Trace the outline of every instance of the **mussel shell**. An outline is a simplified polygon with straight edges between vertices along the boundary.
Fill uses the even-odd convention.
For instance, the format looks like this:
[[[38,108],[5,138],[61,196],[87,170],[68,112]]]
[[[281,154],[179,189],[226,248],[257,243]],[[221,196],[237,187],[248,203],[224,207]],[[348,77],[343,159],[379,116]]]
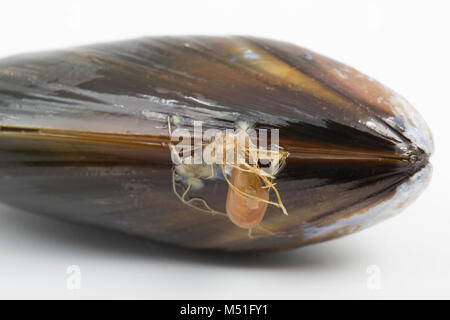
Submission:
[[[350,67],[298,46],[278,41],[246,37],[161,37],[140,39],[37,54],[23,55],[0,60],[0,201],[26,210],[116,230],[155,240],[193,248],[235,250],[286,249],[334,238],[357,231],[390,216],[409,203],[422,191],[430,176],[429,157],[433,150],[431,134],[422,118],[405,99],[376,81]],[[173,192],[171,181],[173,165],[169,156],[167,118],[174,115],[181,120],[180,126],[191,129],[194,120],[202,120],[204,128],[233,129],[237,121],[247,121],[257,128],[279,129],[280,145],[290,153],[285,168],[276,176],[277,187],[289,214],[284,216],[277,207],[269,206],[262,223],[265,231],[256,229],[251,239],[246,230],[237,227],[226,217],[199,212],[178,201]],[[224,212],[228,185],[220,180],[212,180],[192,193]]]

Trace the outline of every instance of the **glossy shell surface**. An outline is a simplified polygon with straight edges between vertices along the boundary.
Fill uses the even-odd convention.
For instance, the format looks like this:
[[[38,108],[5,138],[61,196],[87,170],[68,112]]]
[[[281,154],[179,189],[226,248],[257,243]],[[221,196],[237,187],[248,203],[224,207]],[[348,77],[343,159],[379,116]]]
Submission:
[[[350,67],[306,49],[289,43],[248,37],[161,37],[148,38],[7,58],[0,61],[0,201],[30,211],[115,230],[154,240],[193,248],[231,250],[275,250],[292,248],[338,237],[363,229],[392,215],[407,205],[422,191],[430,176],[429,158],[433,150],[431,134],[424,121],[408,101],[380,83]],[[265,230],[255,230],[251,239],[245,229],[236,227],[227,217],[200,212],[179,201],[173,193],[172,178],[173,166],[169,149],[168,117],[177,116],[179,126],[190,129],[194,120],[202,121],[204,128],[233,129],[237,121],[246,121],[256,128],[279,129],[280,146],[290,153],[285,166],[277,175],[275,182],[289,214],[284,216],[275,206],[268,206],[261,224]],[[192,197],[200,197],[219,210],[225,211],[228,187],[222,179],[213,179],[191,193]]]

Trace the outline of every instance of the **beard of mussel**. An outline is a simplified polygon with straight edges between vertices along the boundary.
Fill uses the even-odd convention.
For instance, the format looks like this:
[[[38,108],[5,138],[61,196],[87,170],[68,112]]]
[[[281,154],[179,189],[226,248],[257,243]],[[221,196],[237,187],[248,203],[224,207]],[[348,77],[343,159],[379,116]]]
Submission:
[[[249,237],[251,237],[251,229],[258,227],[263,219],[269,204],[280,208],[283,213],[288,214],[282,202],[280,195],[272,181],[285,164],[288,153],[281,150],[269,150],[265,147],[259,149],[248,134],[249,124],[238,124],[235,133],[225,133],[221,134],[210,142],[205,144],[206,149],[213,150],[208,157],[207,163],[197,164],[191,155],[185,158],[183,163],[174,166],[174,184],[173,189],[175,194],[184,204],[200,211],[227,216],[235,226],[249,230]],[[217,171],[221,171],[222,177],[228,185],[228,191],[225,202],[225,213],[213,208],[202,198],[189,198],[189,190],[202,189],[204,185],[204,181],[217,178]],[[181,181],[185,188],[180,194],[177,189],[175,181]],[[180,160],[179,154],[173,145],[169,145],[173,155]],[[276,195],[276,201],[269,201],[271,189]],[[265,164],[264,168],[260,166],[262,159]],[[171,135],[170,120],[169,121],[169,136]],[[217,150],[221,151],[216,155]],[[210,155],[213,155],[212,161]],[[231,152],[232,156],[228,157]]]

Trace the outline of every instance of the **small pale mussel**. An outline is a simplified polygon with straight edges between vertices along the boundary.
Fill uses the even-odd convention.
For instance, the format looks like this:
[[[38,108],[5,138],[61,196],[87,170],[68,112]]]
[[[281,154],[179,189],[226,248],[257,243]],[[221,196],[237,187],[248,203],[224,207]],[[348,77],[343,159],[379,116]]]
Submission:
[[[429,158],[433,151],[432,135],[423,119],[406,99],[373,79],[348,66],[296,45],[278,41],[248,37],[157,37],[88,46],[67,50],[17,56],[0,60],[0,202],[25,210],[110,229],[153,240],[192,248],[223,250],[272,250],[287,249],[335,238],[358,231],[395,214],[419,195],[429,180],[431,173]]]

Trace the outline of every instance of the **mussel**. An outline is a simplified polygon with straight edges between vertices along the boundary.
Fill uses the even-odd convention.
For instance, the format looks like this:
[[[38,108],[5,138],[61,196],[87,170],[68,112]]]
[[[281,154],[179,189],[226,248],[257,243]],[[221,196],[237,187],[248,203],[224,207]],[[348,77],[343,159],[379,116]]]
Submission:
[[[33,212],[123,232],[136,236],[192,248],[227,250],[272,250],[287,249],[335,238],[358,231],[393,215],[417,197],[427,184],[431,175],[430,157],[434,149],[430,131],[422,118],[407,100],[378,82],[350,67],[309,50],[289,43],[251,37],[145,37],[144,38],[36,54],[26,54],[0,60],[0,202]],[[209,163],[197,162],[194,156],[200,148],[200,160],[208,148],[215,151],[209,155]],[[241,162],[232,162],[223,156],[231,151],[235,155],[242,154]],[[262,136],[269,136],[266,149],[258,144]],[[181,139],[176,130],[182,130],[190,139]],[[188,145],[187,152],[182,155],[177,147]],[[203,133],[209,130],[216,130],[212,138]],[[199,123],[203,131],[195,131]]]

